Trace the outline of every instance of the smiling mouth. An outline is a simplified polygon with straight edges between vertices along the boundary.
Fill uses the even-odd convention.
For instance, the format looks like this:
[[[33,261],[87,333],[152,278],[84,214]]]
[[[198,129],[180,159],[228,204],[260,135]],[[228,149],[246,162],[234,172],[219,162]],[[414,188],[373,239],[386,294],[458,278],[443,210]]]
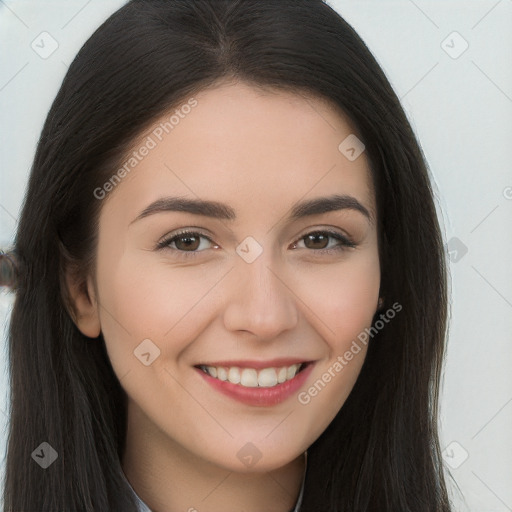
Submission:
[[[242,386],[251,388],[262,387],[273,387],[293,379],[296,375],[304,370],[312,362],[303,362],[294,364],[287,366],[263,368],[262,369],[248,368],[217,366],[196,365],[196,368],[198,368],[208,375],[218,380],[228,382]]]

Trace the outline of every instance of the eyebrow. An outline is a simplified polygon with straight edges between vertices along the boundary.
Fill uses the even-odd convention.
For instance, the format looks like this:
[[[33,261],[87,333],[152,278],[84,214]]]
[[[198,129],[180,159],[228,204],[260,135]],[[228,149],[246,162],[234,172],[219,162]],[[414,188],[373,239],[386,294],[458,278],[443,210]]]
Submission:
[[[217,219],[234,221],[236,218],[236,214],[235,210],[226,204],[214,201],[189,198],[175,197],[163,197],[148,205],[130,224],[130,225],[139,220],[154,214],[173,211],[178,212],[185,212]],[[290,214],[286,220],[292,221],[304,218],[309,216],[347,209],[357,211],[364,215],[371,222],[373,222],[373,217],[366,207],[361,204],[355,197],[347,195],[340,195],[337,194],[326,197],[321,197],[301,202],[296,203],[292,206]]]

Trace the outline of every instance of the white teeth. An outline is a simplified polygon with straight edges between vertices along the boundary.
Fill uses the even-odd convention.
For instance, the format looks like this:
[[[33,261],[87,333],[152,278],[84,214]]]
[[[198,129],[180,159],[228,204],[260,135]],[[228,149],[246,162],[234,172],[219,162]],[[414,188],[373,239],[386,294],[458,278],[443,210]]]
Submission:
[[[294,377],[297,371],[298,367],[297,365],[293,365],[287,368],[287,380],[288,380]]]
[[[209,372],[211,368],[215,371],[216,369],[217,374],[216,378],[223,381],[227,381],[228,379],[228,375],[226,369],[222,367],[216,368],[214,367],[206,367]],[[214,376],[212,372],[211,371],[210,374],[213,378]]]
[[[272,368],[265,368],[258,371],[252,368],[247,368],[241,369],[237,367],[232,367],[228,368],[222,367],[202,366],[202,369],[211,376],[223,381],[228,381],[232,383],[241,385],[245,387],[272,387],[294,378],[302,364],[294,364],[288,367]]]
[[[271,387],[276,385],[278,383],[276,370],[272,368],[268,368],[260,371],[258,375],[258,385],[261,387]]]
[[[258,372],[254,369],[246,369],[241,372],[240,383],[242,386],[249,387],[258,387]],[[236,368],[237,373],[240,375],[239,369]],[[237,383],[229,379],[229,381],[236,384]],[[230,371],[234,369],[232,368]]]
[[[238,368],[233,367],[229,369],[228,374],[228,380],[232,383],[238,384],[241,380],[241,377],[240,372]]]

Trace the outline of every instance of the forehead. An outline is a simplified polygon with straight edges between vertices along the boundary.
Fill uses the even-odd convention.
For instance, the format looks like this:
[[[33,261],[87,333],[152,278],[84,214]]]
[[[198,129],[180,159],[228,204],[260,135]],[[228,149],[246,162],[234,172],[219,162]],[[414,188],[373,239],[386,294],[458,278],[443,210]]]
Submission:
[[[241,215],[254,216],[263,210],[281,214],[288,203],[293,203],[300,199],[335,193],[353,194],[373,212],[375,208],[372,182],[367,158],[364,152],[352,162],[339,150],[340,143],[355,133],[352,124],[337,107],[322,99],[290,92],[257,88],[244,83],[224,84],[198,92],[161,116],[136,140],[125,161],[134,160],[131,165],[125,165],[126,172],[108,202],[132,216],[150,202],[169,194],[221,201],[232,205]],[[140,151],[144,146],[151,147],[150,151]]]

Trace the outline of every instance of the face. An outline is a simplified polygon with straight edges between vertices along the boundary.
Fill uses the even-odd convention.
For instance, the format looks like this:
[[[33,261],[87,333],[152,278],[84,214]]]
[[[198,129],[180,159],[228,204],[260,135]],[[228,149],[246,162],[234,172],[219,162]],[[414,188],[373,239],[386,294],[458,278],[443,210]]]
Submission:
[[[194,108],[183,108],[169,129],[169,113],[160,118],[133,148],[141,157],[103,201],[99,225],[95,289],[90,278],[91,312],[80,328],[93,338],[102,330],[111,364],[128,397],[134,428],[143,430],[164,450],[180,450],[231,471],[266,471],[278,468],[299,456],[321,435],[345,402],[359,374],[367,350],[364,344],[349,362],[344,356],[360,333],[370,326],[377,307],[380,279],[374,197],[366,154],[350,160],[337,148],[354,130],[342,115],[323,101],[283,92],[262,92],[246,84],[223,84],[196,94]],[[217,208],[176,211],[170,201],[143,212],[156,201],[171,197],[195,201],[215,201]],[[325,208],[297,208],[297,204],[336,196],[345,198]]]

